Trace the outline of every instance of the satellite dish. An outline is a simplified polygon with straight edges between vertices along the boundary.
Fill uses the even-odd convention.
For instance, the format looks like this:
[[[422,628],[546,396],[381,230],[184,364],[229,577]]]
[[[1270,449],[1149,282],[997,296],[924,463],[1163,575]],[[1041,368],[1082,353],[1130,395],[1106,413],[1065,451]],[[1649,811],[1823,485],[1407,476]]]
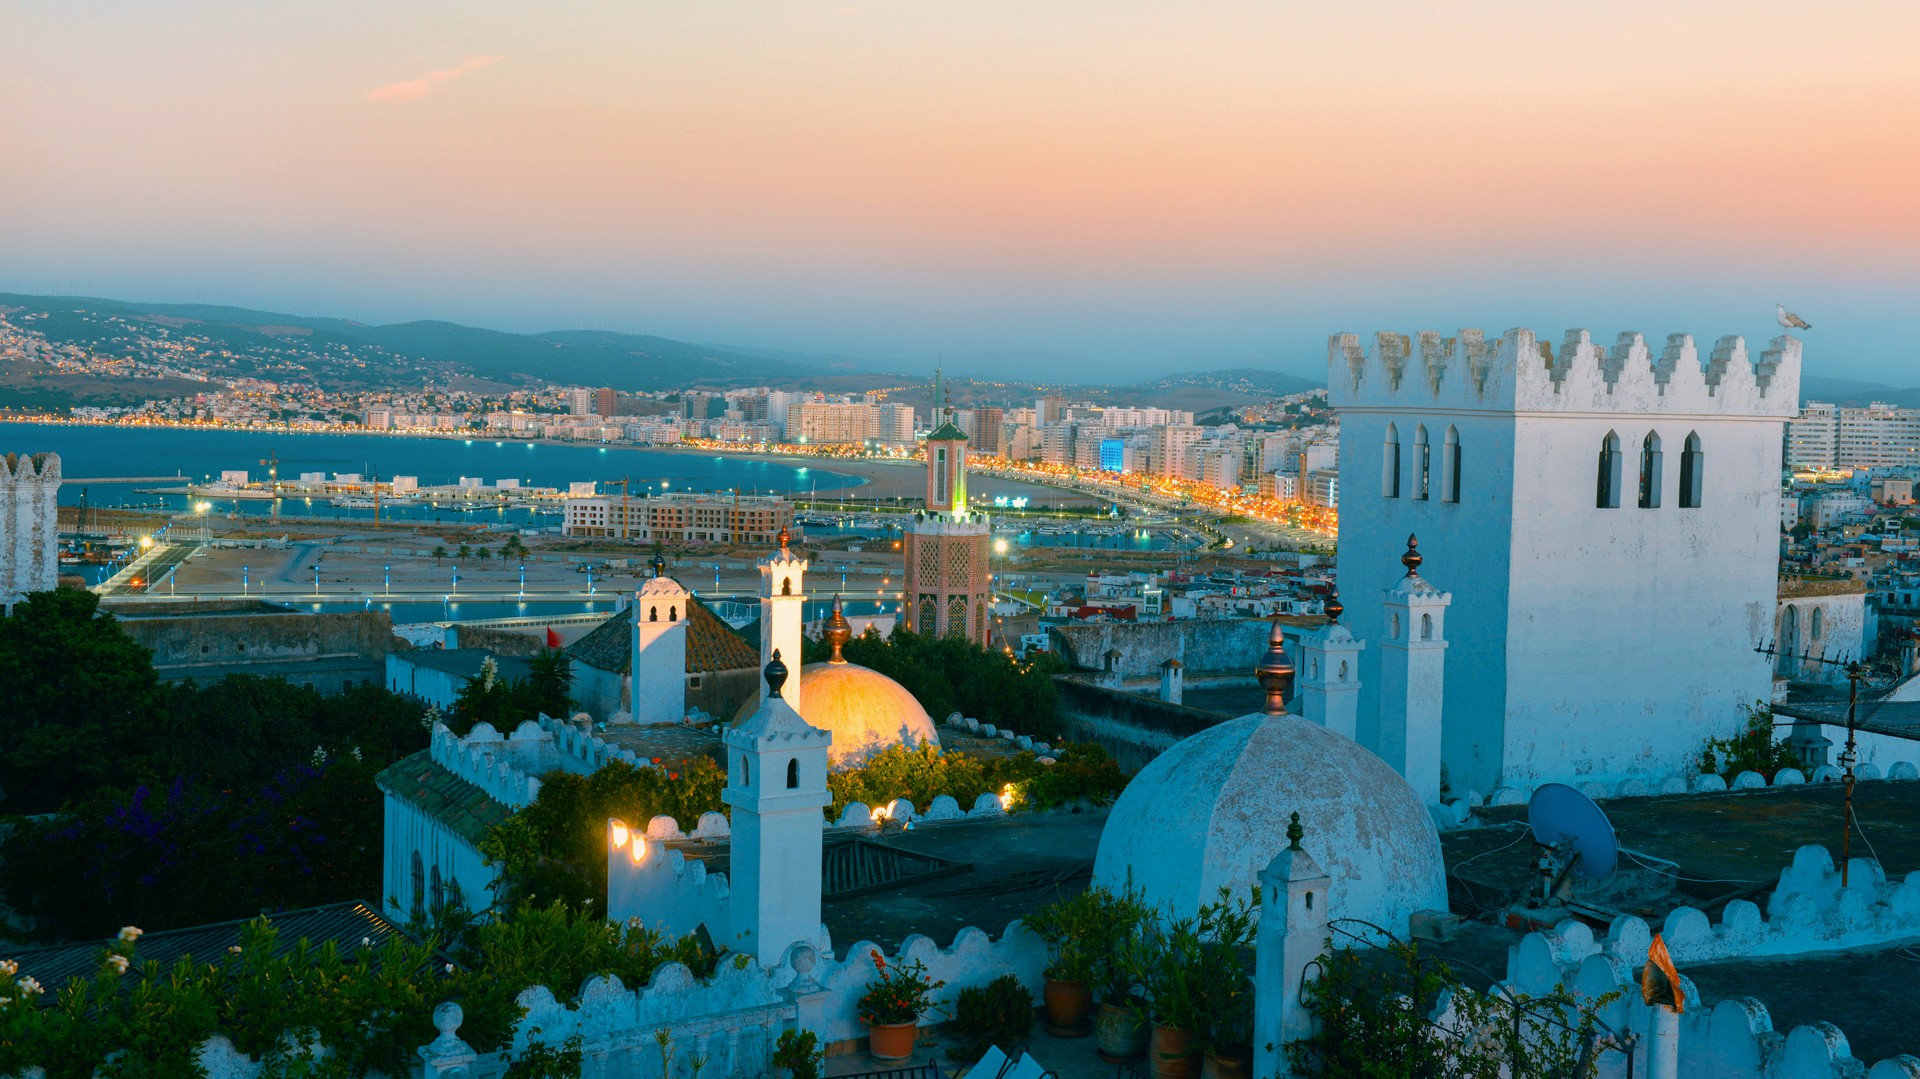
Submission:
[[[1550,783],[1537,788],[1529,801],[1529,824],[1536,841],[1545,846],[1559,848],[1564,845],[1569,852],[1568,868],[1574,875],[1586,879],[1603,878],[1614,871],[1619,849],[1615,833],[1604,812],[1587,796],[1566,784]]]

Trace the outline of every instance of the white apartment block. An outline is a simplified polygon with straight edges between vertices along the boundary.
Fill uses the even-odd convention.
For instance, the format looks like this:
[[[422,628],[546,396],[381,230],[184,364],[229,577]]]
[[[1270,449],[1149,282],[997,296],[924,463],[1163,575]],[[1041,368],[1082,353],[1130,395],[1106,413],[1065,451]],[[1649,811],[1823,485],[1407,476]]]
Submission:
[[[1865,407],[1840,407],[1827,402],[1809,401],[1788,424],[1786,462],[1789,468],[1851,469],[1920,467],[1920,409],[1907,409],[1876,401]]]

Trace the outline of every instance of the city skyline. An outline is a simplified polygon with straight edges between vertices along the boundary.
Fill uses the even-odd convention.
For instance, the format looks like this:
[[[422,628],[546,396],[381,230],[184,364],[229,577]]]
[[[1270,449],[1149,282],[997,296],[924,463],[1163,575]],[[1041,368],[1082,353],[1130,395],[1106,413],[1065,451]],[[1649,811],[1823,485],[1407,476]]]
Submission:
[[[1203,17],[1141,5],[943,9],[911,4],[516,12],[490,5],[300,12],[203,4],[104,19],[88,5],[15,8],[0,50],[0,91],[14,101],[0,191],[32,211],[0,224],[0,287],[21,291],[222,304],[385,322],[433,317],[520,332],[586,327],[903,364],[974,355],[983,374],[1058,377],[1090,357],[1115,379],[1242,365],[1311,372],[1337,330],[1525,327],[1770,338],[1776,301],[1810,319],[1808,374],[1903,384],[1902,347],[1916,316],[1911,250],[1920,218],[1902,196],[1920,170],[1920,139],[1899,121],[1920,103],[1920,86],[1896,53],[1920,15],[1893,5],[1855,5],[1810,24],[1791,6],[1711,4],[1594,12],[1438,4],[1298,12],[1228,4]]]

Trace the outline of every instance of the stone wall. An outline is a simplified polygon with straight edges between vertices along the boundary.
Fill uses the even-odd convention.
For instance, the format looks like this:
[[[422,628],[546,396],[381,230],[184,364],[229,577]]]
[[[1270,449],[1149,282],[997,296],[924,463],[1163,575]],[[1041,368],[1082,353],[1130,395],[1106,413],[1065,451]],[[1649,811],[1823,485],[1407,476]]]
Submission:
[[[383,667],[385,655],[407,646],[393,634],[391,617],[383,611],[305,613],[255,604],[238,609],[198,608],[189,604],[145,605],[115,612],[125,633],[152,652],[154,665],[163,677],[192,673],[196,668],[231,668],[237,666],[353,657]]]
[[[1098,743],[1114,757],[1124,771],[1133,774],[1179,740],[1220,723],[1223,717],[1214,713],[1092,683],[1085,676],[1065,675],[1056,677],[1066,741]]]
[[[1265,654],[1270,621],[1257,619],[1223,619],[1149,623],[1073,624],[1048,627],[1049,647],[1078,670],[1108,671],[1107,652],[1118,651],[1115,664],[1122,679],[1159,678],[1162,664],[1169,658],[1179,660],[1190,678],[1199,673],[1213,671],[1250,672]]]

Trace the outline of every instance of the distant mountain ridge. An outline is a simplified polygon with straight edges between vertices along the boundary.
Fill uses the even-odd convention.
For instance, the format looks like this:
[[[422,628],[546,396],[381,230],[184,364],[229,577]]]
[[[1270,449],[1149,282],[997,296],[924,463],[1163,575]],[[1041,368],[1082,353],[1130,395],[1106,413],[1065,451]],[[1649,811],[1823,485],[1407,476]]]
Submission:
[[[522,335],[429,319],[378,326],[337,318],[304,316],[217,305],[139,303],[91,297],[45,296],[0,293],[0,305],[50,311],[88,310],[127,318],[194,322],[194,332],[216,340],[231,338],[252,341],[263,335],[279,339],[370,345],[401,359],[456,365],[481,378],[512,383],[527,381],[616,386],[627,390],[654,390],[706,385],[720,387],[790,379],[809,373],[809,369],[788,361],[739,355],[660,337],[594,330],[568,330]]]

